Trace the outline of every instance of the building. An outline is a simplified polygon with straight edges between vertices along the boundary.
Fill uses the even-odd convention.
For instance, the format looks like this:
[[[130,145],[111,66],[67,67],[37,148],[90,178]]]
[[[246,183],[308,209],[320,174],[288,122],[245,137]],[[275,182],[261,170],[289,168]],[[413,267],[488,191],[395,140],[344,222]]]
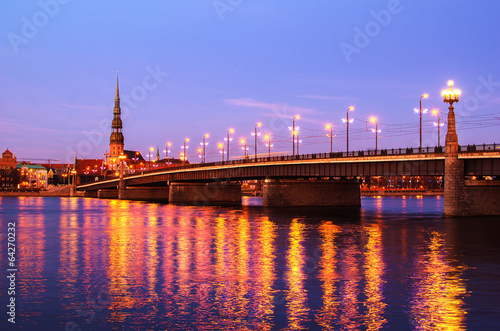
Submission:
[[[116,88],[115,103],[113,111],[113,118],[111,127],[112,131],[110,137],[109,152],[106,156],[106,166],[116,166],[119,157],[124,151],[124,147],[123,124],[121,118],[121,110],[119,94],[119,89],[118,74],[117,77],[117,83]]]
[[[17,159],[15,155],[7,149],[2,153],[2,157],[0,160],[0,190],[12,190],[17,188],[19,183],[19,179],[17,169]]]
[[[46,163],[41,165],[47,169],[47,175],[48,185],[64,185],[69,184],[71,171],[74,165],[66,163]]]
[[[18,188],[25,189],[46,189],[48,185],[47,169],[41,165],[28,164],[24,163],[17,165],[17,170],[19,177],[19,181]]]

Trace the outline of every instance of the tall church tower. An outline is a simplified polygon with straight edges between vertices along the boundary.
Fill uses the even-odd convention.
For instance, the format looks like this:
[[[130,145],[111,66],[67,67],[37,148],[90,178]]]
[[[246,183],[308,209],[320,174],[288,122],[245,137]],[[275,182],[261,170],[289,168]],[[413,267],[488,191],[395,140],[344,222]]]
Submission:
[[[122,127],[121,113],[119,93],[118,74],[117,75],[117,84],[116,89],[115,104],[113,112],[114,116],[112,123],[112,132],[110,138],[110,143],[109,158],[117,160],[119,155],[121,155],[124,151],[124,139],[122,131],[123,125]]]

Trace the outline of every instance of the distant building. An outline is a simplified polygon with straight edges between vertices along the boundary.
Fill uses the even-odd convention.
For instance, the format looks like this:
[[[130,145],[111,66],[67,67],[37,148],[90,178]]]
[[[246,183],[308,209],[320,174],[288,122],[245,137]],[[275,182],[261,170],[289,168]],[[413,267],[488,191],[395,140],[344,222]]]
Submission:
[[[119,157],[124,151],[124,145],[123,126],[121,118],[121,111],[119,93],[119,88],[118,75],[117,80],[115,100],[115,105],[113,111],[113,118],[111,126],[112,130],[110,138],[109,153],[106,158],[106,165],[111,166],[116,166],[119,161]]]
[[[38,189],[43,188],[47,188],[48,184],[47,173],[47,169],[41,165],[36,165],[23,163],[18,165],[17,164],[17,169],[19,177],[19,181],[18,188],[27,188],[31,189],[35,188]]]
[[[0,160],[0,190],[12,190],[17,188],[19,181],[18,173],[16,168],[17,164],[17,159],[15,155],[7,149],[2,153],[2,157]]]
[[[66,163],[62,164],[46,163],[41,165],[47,169],[47,175],[48,185],[64,185],[69,183],[70,177],[71,169],[73,169],[73,164],[68,164]]]

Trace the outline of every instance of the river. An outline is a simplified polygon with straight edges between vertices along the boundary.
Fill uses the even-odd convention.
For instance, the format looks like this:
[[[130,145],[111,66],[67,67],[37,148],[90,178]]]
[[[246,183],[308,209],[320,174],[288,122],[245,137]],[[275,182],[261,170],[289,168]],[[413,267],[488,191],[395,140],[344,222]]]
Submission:
[[[19,197],[15,198],[0,198],[0,263],[3,275],[0,279],[1,330],[9,330],[13,325],[8,314],[11,297],[15,298],[15,330],[202,330],[345,330],[500,330],[500,219],[492,217],[453,219],[442,219],[443,197],[363,197],[361,209],[263,209],[260,198],[244,198],[242,207],[234,208],[180,206],[100,199]],[[7,294],[11,285],[9,257],[14,257],[15,295]],[[9,239],[15,246],[15,254],[8,255]],[[7,235],[9,227],[15,227],[15,238]]]

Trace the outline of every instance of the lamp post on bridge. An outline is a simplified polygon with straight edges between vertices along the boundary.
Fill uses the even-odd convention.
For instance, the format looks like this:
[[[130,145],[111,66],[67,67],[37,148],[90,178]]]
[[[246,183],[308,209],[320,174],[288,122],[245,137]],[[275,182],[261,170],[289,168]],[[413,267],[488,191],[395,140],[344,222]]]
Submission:
[[[148,171],[150,170],[151,162],[151,152],[155,149],[152,147],[151,146],[148,152]]]
[[[455,121],[455,117],[453,103],[459,102],[460,90],[453,90],[452,87],[454,83],[451,79],[448,83],[450,87],[450,91],[446,90],[442,92],[443,97],[443,101],[450,104],[449,108],[448,117],[448,128],[447,132],[445,145],[446,153],[458,153],[458,137],[456,131]]]
[[[224,156],[225,152],[224,149],[224,145],[223,143],[219,143],[218,146],[220,150],[219,152],[221,153],[222,157],[222,163],[224,163]]]
[[[293,117],[292,124],[292,143],[293,155],[295,155],[295,135],[296,137],[295,121],[296,119],[300,119],[300,117],[301,116],[297,115]]]
[[[436,126],[438,130],[438,147],[440,147],[440,127],[444,125],[444,123],[440,123],[440,114],[438,110],[437,109],[433,109],[432,112],[432,114],[437,116],[437,123],[435,122],[433,122],[434,126]]]
[[[330,124],[326,124],[325,128],[330,130],[330,134],[328,135],[329,134],[325,135],[330,138],[330,153],[333,153],[333,126]]]
[[[166,144],[165,154],[166,152],[166,159],[168,162],[168,156],[170,151],[169,148],[171,145],[170,141],[169,143],[168,141]]]
[[[423,97],[424,99],[428,98],[428,94],[426,93],[425,93],[420,97],[419,108],[420,109],[416,109],[415,107],[414,111],[419,114],[420,123],[419,128],[420,135],[419,152],[423,151],[422,150],[422,113],[425,113],[429,110],[427,109],[422,109],[422,101]]]
[[[206,146],[208,143],[207,141],[206,143],[206,138],[209,138],[209,134],[205,134],[203,137],[203,141],[202,145],[203,149],[202,152],[202,163],[205,163],[206,161]]]
[[[271,147],[273,147],[273,145],[271,143],[271,139],[270,135],[267,135],[264,137],[267,141],[266,147],[268,147],[268,157],[272,156],[271,155]]]
[[[230,138],[230,134],[234,132],[234,129],[230,128],[228,131],[227,136],[227,162],[229,162],[229,157],[230,157],[229,153],[230,145],[230,141],[232,141],[232,138]]]
[[[464,164],[463,160],[458,159],[458,137],[456,132],[455,117],[453,104],[459,102],[460,90],[452,90],[453,82],[448,80],[449,90],[444,90],[442,93],[444,103],[448,103],[449,105],[447,132],[445,142],[444,196],[443,216],[462,216],[468,213],[464,201],[464,190],[465,186],[464,169]]]
[[[351,106],[347,109],[346,114],[346,119],[342,119],[344,120],[342,121],[346,123],[347,133],[347,139],[346,137],[347,143],[347,156],[349,152],[349,124],[353,122],[353,119],[349,120],[349,111],[354,111],[354,107],[352,106]]]
[[[120,168],[119,177],[119,184],[118,197],[119,199],[123,199],[125,187],[123,178],[124,174],[124,161],[126,158],[126,157],[123,153],[118,157],[119,159],[119,164]]]
[[[378,120],[374,117],[373,117],[369,120],[373,123],[375,123],[375,129],[372,129],[372,130],[375,134],[375,156],[378,149],[378,133],[382,131],[380,130],[378,130]]]
[[[257,128],[261,126],[263,124],[259,122],[255,125],[255,132],[251,134],[254,135],[255,141],[255,147],[254,145],[255,153],[255,159],[257,159],[257,138],[260,134],[261,133],[257,131]]]
[[[185,138],[183,145],[183,162],[184,164],[187,160],[187,149],[190,147],[185,144],[191,140],[189,138]]]
[[[247,159],[247,153],[248,147],[247,149],[246,138],[245,140],[244,138],[240,140],[240,143],[244,145],[242,148],[244,151],[244,158]]]

